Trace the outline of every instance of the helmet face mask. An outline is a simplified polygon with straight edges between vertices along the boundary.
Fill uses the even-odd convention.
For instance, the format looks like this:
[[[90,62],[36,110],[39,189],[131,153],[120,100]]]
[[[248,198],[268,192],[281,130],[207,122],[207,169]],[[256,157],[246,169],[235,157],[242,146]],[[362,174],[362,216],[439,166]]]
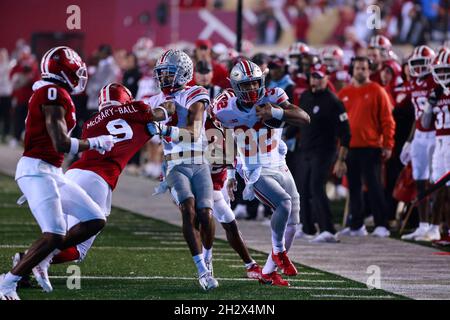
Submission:
[[[177,87],[177,84],[175,83],[177,74],[177,67],[172,65],[164,65],[155,68],[155,76],[157,79],[159,86],[161,90],[168,89],[173,89]]]
[[[408,60],[408,64],[410,71],[411,76],[417,77],[421,77],[429,73],[430,73],[430,67],[431,59],[421,58],[412,58]]]
[[[450,65],[438,65],[433,68],[433,76],[434,80],[442,86],[445,87],[450,83]]]
[[[238,99],[244,103],[247,104],[255,104],[262,96],[264,92],[263,89],[261,80],[254,80],[252,81],[242,82],[238,84],[239,88],[239,94]],[[257,84],[257,87],[254,85]]]

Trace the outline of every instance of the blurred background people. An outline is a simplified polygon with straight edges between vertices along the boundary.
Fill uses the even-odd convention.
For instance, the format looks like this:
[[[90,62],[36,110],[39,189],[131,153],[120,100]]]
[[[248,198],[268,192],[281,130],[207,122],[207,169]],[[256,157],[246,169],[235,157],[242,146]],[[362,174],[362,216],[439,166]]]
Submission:
[[[212,84],[213,74],[213,68],[210,62],[206,60],[198,60],[195,66],[195,75],[196,85],[202,86],[208,90],[211,100],[215,98],[222,90],[222,88],[218,86]]]
[[[311,242],[337,242],[336,231],[334,227],[331,210],[325,187],[333,165],[333,172],[339,177],[345,176],[347,169],[345,164],[350,140],[350,131],[347,114],[343,104],[327,86],[328,82],[327,67],[322,64],[316,64],[311,67],[310,88],[303,93],[300,98],[300,106],[311,116],[311,124],[301,128],[300,133],[299,154],[296,171],[296,181],[300,196],[301,208],[300,212],[302,228],[297,234],[297,238],[311,238],[306,236],[316,234],[315,222],[318,222],[320,232]],[[338,140],[340,145],[338,155],[337,152]]]
[[[0,131],[1,141],[5,143],[10,133],[11,113],[11,101],[12,85],[10,77],[10,73],[12,66],[8,53],[7,49],[3,48],[0,48]]]
[[[103,44],[100,45],[96,54],[98,59],[98,63],[90,69],[92,73],[89,76],[89,80],[86,89],[86,93],[88,97],[87,104],[87,108],[89,116],[98,111],[98,93],[102,87],[110,83],[115,82],[119,80],[120,73],[120,69],[114,59],[112,49],[110,45]]]
[[[32,84],[40,78],[40,74],[38,64],[35,58],[31,53],[31,48],[26,45],[21,47],[21,51],[16,51],[17,58],[17,62],[10,72],[10,77],[12,85],[13,134],[13,139],[10,140],[10,145],[15,146],[22,141],[22,135],[25,129],[25,121],[28,109],[28,102],[33,93]]]
[[[379,237],[387,237],[391,234],[388,229],[387,212],[381,177],[381,171],[382,161],[386,161],[391,157],[394,144],[395,123],[392,114],[392,106],[390,98],[384,89],[378,84],[370,80],[370,59],[365,56],[354,57],[350,67],[352,78],[352,83],[341,90],[338,96],[344,104],[348,114],[351,131],[351,139],[347,162],[350,199],[350,226],[341,231],[340,235],[361,236],[366,236],[367,232],[364,224],[362,192],[363,183],[367,185],[370,211],[373,215],[376,228],[371,235]]]

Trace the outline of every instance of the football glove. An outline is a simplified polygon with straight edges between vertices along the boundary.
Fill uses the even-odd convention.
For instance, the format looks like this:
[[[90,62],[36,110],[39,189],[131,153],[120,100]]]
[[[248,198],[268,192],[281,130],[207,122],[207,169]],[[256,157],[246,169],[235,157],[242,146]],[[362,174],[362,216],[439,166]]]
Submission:
[[[111,135],[103,135],[95,137],[86,139],[89,141],[90,149],[93,149],[97,151],[101,154],[111,151],[114,145],[114,137]]]

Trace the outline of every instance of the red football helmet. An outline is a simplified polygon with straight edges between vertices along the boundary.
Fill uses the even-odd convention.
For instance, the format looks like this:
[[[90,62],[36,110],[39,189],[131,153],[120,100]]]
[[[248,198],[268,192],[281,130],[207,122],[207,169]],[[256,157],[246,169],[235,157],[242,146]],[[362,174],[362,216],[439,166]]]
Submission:
[[[368,48],[374,48],[379,49],[381,53],[384,58],[388,58],[390,53],[392,49],[392,45],[390,40],[386,37],[382,35],[378,35],[371,37]]]
[[[330,46],[322,49],[321,54],[321,58],[323,62],[328,68],[329,71],[332,72],[340,69],[343,63],[344,52],[343,51],[340,47],[336,46]]]
[[[99,111],[106,107],[120,105],[124,104],[133,102],[133,97],[130,91],[124,86],[120,84],[116,83],[112,83],[103,87],[100,91],[98,99]]]
[[[310,52],[310,48],[305,43],[301,42],[295,42],[297,43],[293,43],[289,48],[288,53],[289,57],[294,56],[299,56],[307,54],[311,53]]]
[[[450,50],[446,49],[448,50],[442,50],[435,58],[432,65],[432,71],[433,77],[435,82],[439,84],[443,87],[445,88],[450,82]]]
[[[408,64],[410,71],[411,76],[417,77],[421,77],[431,72],[431,64],[436,55],[434,51],[430,47],[422,45],[415,48],[411,56],[408,60]]]
[[[71,89],[71,93],[74,94],[82,93],[85,89],[87,83],[88,75],[86,65],[75,51],[68,47],[64,46],[55,47],[46,52],[42,58],[40,66],[42,78],[49,78],[58,80],[68,85]]]

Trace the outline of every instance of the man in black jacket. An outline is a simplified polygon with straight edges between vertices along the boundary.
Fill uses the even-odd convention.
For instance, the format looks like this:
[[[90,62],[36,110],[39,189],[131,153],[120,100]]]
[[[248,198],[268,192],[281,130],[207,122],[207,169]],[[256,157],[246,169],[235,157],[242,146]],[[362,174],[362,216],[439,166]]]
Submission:
[[[300,195],[301,209],[300,213],[303,229],[297,236],[301,237],[305,234],[315,234],[316,232],[314,224],[315,220],[319,223],[320,233],[311,242],[338,242],[333,224],[329,201],[326,194],[325,187],[332,163],[334,172],[339,178],[346,174],[346,167],[345,160],[350,140],[350,129],[347,114],[341,101],[327,87],[328,76],[325,65],[316,64],[311,67],[310,88],[300,96],[300,106],[311,116],[311,124],[301,128],[300,136],[299,157],[296,170],[296,181]],[[340,144],[338,155],[336,160],[338,140]]]

